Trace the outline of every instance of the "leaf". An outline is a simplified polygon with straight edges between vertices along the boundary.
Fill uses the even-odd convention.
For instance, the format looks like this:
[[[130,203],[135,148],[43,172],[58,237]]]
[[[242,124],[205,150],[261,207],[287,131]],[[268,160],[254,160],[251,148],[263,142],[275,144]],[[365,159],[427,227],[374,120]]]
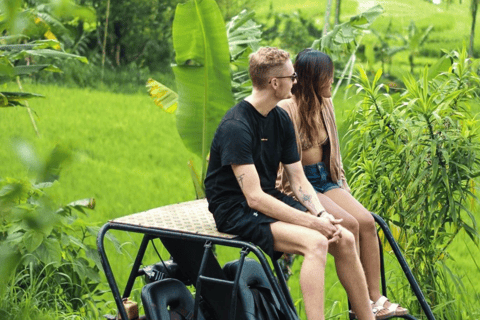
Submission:
[[[61,248],[58,240],[51,238],[46,238],[43,242],[38,248],[35,252],[35,254],[43,263],[48,264],[52,263],[59,264],[61,261]]]
[[[39,97],[44,98],[45,96],[38,94],[34,93],[22,92],[0,92],[1,95],[5,96],[8,100],[12,101],[27,100],[25,99],[37,98]]]
[[[149,78],[146,86],[151,97],[154,98],[154,103],[168,113],[174,113],[178,106],[178,97],[177,93],[167,87],[159,82],[150,78]]]
[[[21,51],[32,50],[34,47],[35,49],[35,44],[31,43],[29,44],[22,44],[4,45],[0,45],[0,51]]]
[[[370,8],[364,12],[356,16],[354,16],[350,18],[350,22],[352,26],[365,28],[369,26],[374,20],[382,14],[383,14],[384,10],[382,6],[381,5],[377,5]]]
[[[232,61],[234,61],[243,54],[248,46],[254,51],[258,50],[259,44],[261,40],[261,25],[256,24],[252,19],[255,14],[253,11],[242,10],[238,15],[233,17],[226,25],[227,36],[229,45],[229,49]]]
[[[447,72],[452,65],[452,60],[447,56],[443,56],[434,63],[430,68],[428,74],[428,78],[429,82],[431,80],[439,74],[443,72]]]
[[[93,248],[87,247],[85,251],[86,257],[94,262],[95,264],[98,268],[102,268],[102,264],[101,261],[100,256],[97,250]]]
[[[196,198],[199,199],[205,198],[205,192],[201,177],[198,173],[198,172],[195,168],[193,160],[192,159],[188,161],[188,166],[190,170],[191,175],[195,190],[196,194]]]
[[[43,168],[39,172],[36,183],[45,182],[52,182],[58,180],[61,169],[64,163],[71,159],[72,155],[71,151],[66,147],[62,145],[57,144],[50,154]]]
[[[31,253],[32,252],[36,250],[42,243],[44,238],[43,234],[34,230],[29,230],[24,234],[23,238],[23,242],[27,251]]]
[[[95,199],[93,198],[88,198],[80,200],[79,200],[72,202],[66,205],[69,207],[76,208],[74,209],[81,208],[94,209],[96,204]]]
[[[15,74],[14,68],[10,62],[4,57],[2,57],[0,61],[0,76],[13,77]]]
[[[20,34],[15,34],[17,35],[2,36],[0,37],[0,41],[4,41],[6,42],[13,41],[17,41],[23,39],[28,39],[28,36]]]
[[[86,57],[59,51],[48,49],[37,49],[39,50],[33,49],[35,50],[26,50],[25,53],[31,56],[39,56],[47,58],[64,59],[68,59],[72,58],[80,61],[84,63],[88,64],[88,60]]]
[[[207,0],[199,1],[191,0],[177,6],[173,27],[173,42],[176,55],[176,65],[173,66],[178,90],[178,107],[176,113],[177,129],[187,149],[200,157],[202,162],[202,173],[205,174],[206,168],[206,157],[218,123],[228,108],[232,107],[234,103],[231,88],[230,67],[229,69],[230,56],[225,27],[221,13],[214,0]]]
[[[58,68],[52,65],[42,64],[44,65],[38,65],[20,66],[14,67],[15,76],[16,75],[28,75],[34,73],[36,73],[43,70],[47,71],[56,72],[63,72]]]
[[[86,244],[82,243],[82,241],[75,237],[71,235],[69,235],[68,237],[70,241],[70,242],[79,247],[85,250],[87,250]]]

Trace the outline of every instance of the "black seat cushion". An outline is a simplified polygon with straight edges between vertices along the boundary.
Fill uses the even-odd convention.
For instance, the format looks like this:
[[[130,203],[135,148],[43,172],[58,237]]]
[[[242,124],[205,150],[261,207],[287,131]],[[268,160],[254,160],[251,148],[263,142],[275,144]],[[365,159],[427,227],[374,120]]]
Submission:
[[[142,289],[141,297],[147,319],[152,320],[188,319],[193,319],[194,309],[195,302],[190,292],[182,282],[176,279],[165,279],[145,285]],[[198,320],[205,320],[199,309]]]
[[[241,303],[246,312],[254,314],[256,319],[284,319],[286,318],[281,309],[280,304],[276,296],[272,292],[272,288],[263,268],[258,262],[250,258],[246,258],[241,272],[239,286],[239,293],[238,295]],[[229,280],[234,280],[239,268],[239,260],[237,260],[226,263],[223,270]]]

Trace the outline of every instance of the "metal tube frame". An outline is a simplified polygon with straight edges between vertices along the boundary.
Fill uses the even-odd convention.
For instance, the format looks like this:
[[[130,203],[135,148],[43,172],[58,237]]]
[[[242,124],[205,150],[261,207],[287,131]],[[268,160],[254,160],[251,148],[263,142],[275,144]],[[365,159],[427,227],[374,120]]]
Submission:
[[[398,261],[401,266],[404,273],[408,280],[410,285],[416,296],[428,320],[435,320],[435,318],[430,307],[426,301],[421,290],[408,265],[386,222],[378,215],[372,212],[372,215],[376,223],[380,226]],[[380,237],[378,237],[378,242],[380,254],[380,263],[381,279],[382,295],[387,296],[387,289],[385,273],[385,267],[383,250],[383,246]],[[389,317],[392,318],[402,318],[412,320],[418,320],[413,316],[409,314],[405,315]],[[349,313],[350,319],[355,319],[350,315]],[[349,304],[349,309],[351,309],[350,301]]]
[[[430,307],[426,301],[424,296],[418,284],[405,259],[402,254],[400,249],[393,236],[387,224],[378,214],[372,213],[376,223],[380,226],[398,261],[408,281],[419,302],[421,307],[425,314],[428,320],[436,320]],[[385,296],[386,290],[384,271],[384,268],[383,266],[382,274],[382,280],[383,292]],[[403,316],[398,316],[407,319],[416,319],[408,314],[409,317]],[[383,265],[383,254],[381,260]],[[381,252],[384,250],[380,250]]]
[[[155,229],[146,227],[129,225],[113,222],[107,222],[99,231],[97,238],[97,246],[103,268],[117,307],[122,319],[128,319],[127,314],[121,298],[130,294],[136,277],[140,274],[138,271],[150,239],[162,236],[165,237],[205,242],[231,247],[240,248],[252,252],[258,259],[263,268],[275,294],[280,303],[282,310],[289,320],[298,320],[298,317],[289,310],[288,306],[293,304],[285,283],[280,280],[280,285],[273,273],[264,254],[254,245],[248,242],[236,239],[229,239],[203,235],[185,233],[176,231],[161,229]],[[110,229],[145,234],[141,244],[126,286],[122,297],[120,293],[120,292],[105,251],[104,240],[106,234]],[[278,279],[282,276],[280,272]]]

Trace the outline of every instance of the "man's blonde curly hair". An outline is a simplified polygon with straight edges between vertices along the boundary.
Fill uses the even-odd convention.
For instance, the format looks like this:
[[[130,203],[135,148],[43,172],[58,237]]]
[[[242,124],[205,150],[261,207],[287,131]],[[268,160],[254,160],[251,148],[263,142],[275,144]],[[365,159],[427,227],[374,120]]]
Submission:
[[[249,67],[249,71],[253,86],[258,89],[263,89],[267,86],[269,77],[274,76],[274,73],[279,71],[283,66],[290,58],[290,54],[283,50],[273,47],[262,47],[257,52],[250,54]]]

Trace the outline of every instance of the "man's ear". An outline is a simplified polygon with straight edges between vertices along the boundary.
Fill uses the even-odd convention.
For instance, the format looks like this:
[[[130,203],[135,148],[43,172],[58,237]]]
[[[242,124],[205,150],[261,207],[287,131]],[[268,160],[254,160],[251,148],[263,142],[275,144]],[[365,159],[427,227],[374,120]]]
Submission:
[[[279,84],[278,83],[278,79],[276,78],[272,78],[271,81],[271,83],[270,83],[274,89],[277,89]]]

